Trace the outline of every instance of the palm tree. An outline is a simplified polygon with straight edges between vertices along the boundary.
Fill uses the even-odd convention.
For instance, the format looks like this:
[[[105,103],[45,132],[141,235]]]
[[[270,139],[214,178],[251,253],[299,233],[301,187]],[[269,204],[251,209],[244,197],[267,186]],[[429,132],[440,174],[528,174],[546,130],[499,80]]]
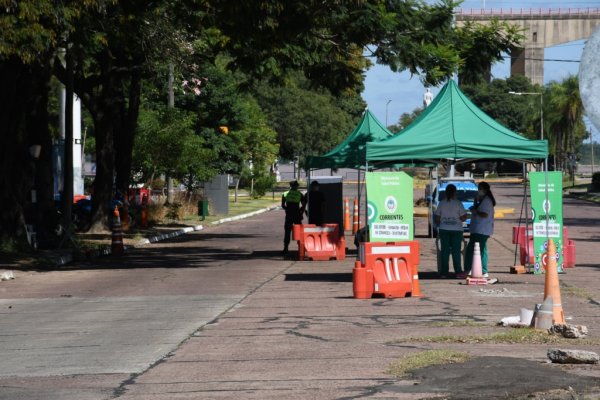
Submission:
[[[547,88],[544,95],[547,98],[545,110],[547,129],[550,134],[550,144],[554,146],[554,153],[558,168],[563,170],[567,167],[572,176],[574,174],[573,163],[566,163],[568,158],[574,161],[575,154],[582,141],[585,136],[585,127],[583,121],[584,110],[579,91],[578,75],[572,75],[560,82],[551,82]]]

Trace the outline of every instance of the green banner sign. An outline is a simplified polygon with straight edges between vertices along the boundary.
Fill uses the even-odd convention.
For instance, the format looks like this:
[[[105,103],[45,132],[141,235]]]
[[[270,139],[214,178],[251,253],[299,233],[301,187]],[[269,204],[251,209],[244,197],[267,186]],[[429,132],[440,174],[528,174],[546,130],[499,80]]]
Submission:
[[[366,174],[367,192],[367,205],[369,233],[369,241],[376,242],[408,241],[413,240],[414,235],[413,212],[413,178],[403,172],[370,172]]]
[[[556,248],[556,256],[558,271],[562,273],[564,260],[563,255],[563,217],[562,213],[563,209],[562,198],[562,172],[533,172],[529,174],[531,194],[532,217],[534,248],[535,257],[534,270],[534,274],[541,274],[545,272],[547,265],[547,257],[548,239],[552,239]]]

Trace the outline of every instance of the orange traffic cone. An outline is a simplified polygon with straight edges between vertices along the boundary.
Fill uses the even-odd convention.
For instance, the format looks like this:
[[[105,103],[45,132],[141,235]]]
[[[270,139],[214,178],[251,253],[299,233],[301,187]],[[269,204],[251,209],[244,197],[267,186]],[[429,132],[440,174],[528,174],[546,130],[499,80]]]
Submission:
[[[468,285],[487,285],[487,279],[483,277],[482,271],[482,267],[480,250],[480,246],[478,242],[474,243],[473,259],[471,273],[471,275],[466,278]]]
[[[114,212],[114,217],[113,226],[111,247],[111,251],[112,255],[119,256],[124,254],[123,234],[118,207],[115,207]]]
[[[547,265],[545,278],[544,295],[544,300],[551,296],[553,303],[553,320],[554,324],[565,324],[564,312],[562,307],[557,266],[556,257],[556,248],[552,239],[549,239],[548,243],[547,260]]]
[[[362,265],[360,261],[356,261],[355,266],[353,270],[353,290],[354,298],[361,299],[368,299],[372,297],[373,293],[373,286],[372,275],[369,270],[368,272],[366,267]]]
[[[344,199],[344,229],[345,231],[349,231],[351,229],[350,218],[349,200],[346,196]]]
[[[359,214],[358,199],[354,197],[353,210],[353,217],[352,232],[354,235],[358,231],[359,223]]]
[[[414,263],[412,263],[412,290],[411,297],[421,297],[423,296],[420,290],[420,285],[418,271],[418,265]]]

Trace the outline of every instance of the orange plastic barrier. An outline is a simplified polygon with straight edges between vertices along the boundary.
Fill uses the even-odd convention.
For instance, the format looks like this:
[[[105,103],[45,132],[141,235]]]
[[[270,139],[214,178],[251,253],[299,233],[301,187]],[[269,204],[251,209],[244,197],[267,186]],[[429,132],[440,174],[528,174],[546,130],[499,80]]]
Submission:
[[[359,225],[359,212],[358,199],[354,197],[353,210],[353,217],[352,232],[354,235],[358,231]]]
[[[350,219],[350,215],[349,200],[346,196],[346,198],[344,198],[344,231],[349,231],[351,228]]]
[[[306,258],[316,261],[321,261],[333,259],[341,260],[345,260],[346,245],[344,235],[340,233],[338,224],[326,224],[319,226],[312,224],[297,224],[293,226],[293,239],[298,241],[299,251],[299,260],[303,260]]]
[[[512,244],[519,244],[519,253],[521,265],[533,265],[535,262],[535,254],[533,244],[533,233],[531,228],[527,233],[525,226],[521,226],[517,227],[513,227]],[[563,227],[563,240],[564,244],[562,249],[563,253],[563,266],[566,268],[574,268],[576,263],[575,252],[575,242],[568,239],[568,231],[567,227]]]
[[[403,297],[417,297],[422,296],[420,289],[418,277],[419,251],[419,244],[417,240],[407,242],[369,242],[361,244],[363,247],[361,252],[363,260],[356,262],[353,272],[353,289],[355,298],[370,298],[374,295],[381,295],[388,298]]]

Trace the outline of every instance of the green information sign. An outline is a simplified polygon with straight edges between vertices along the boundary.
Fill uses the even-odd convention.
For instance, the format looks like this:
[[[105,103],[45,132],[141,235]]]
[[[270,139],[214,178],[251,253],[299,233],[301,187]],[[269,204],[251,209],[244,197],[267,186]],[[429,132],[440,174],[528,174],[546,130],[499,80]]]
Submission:
[[[559,171],[555,172],[533,172],[529,174],[531,194],[532,217],[534,248],[535,257],[534,270],[534,274],[541,274],[545,272],[547,265],[547,259],[548,239],[552,239],[556,248],[556,256],[558,271],[562,273],[564,260],[563,255],[563,217],[562,213],[563,209],[562,198],[562,172]]]
[[[413,214],[413,178],[403,172],[368,172],[366,176],[368,202],[367,203],[369,234],[369,241],[376,242],[408,241],[413,240],[414,235]]]

